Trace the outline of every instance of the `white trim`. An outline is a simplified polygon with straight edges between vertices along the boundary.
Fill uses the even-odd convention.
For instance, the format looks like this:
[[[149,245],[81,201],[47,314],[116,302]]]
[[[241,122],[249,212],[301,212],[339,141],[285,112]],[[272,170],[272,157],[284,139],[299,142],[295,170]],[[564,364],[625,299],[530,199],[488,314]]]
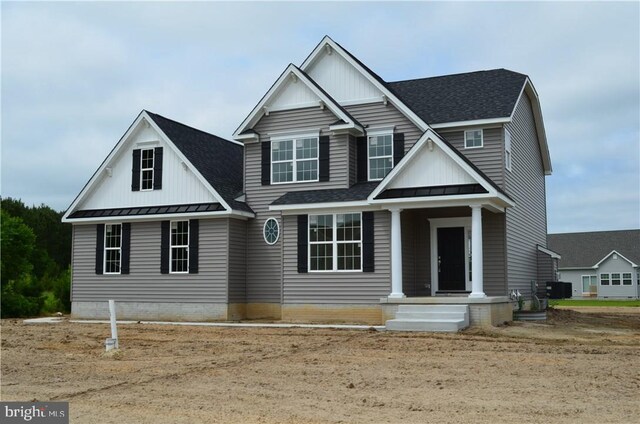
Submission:
[[[155,190],[154,183],[155,174],[154,170],[155,166],[155,148],[151,147],[152,148],[144,148],[140,149],[140,174],[139,191],[151,191]],[[142,153],[146,151],[151,151],[151,158],[152,166],[149,168],[144,168],[143,165],[144,158]],[[144,171],[148,171],[151,170],[151,188],[146,188],[148,189],[143,188],[144,176]]]
[[[265,220],[265,221],[263,225],[263,238],[267,245],[271,246],[276,244],[278,242],[280,235],[280,224],[277,219],[276,217],[270,217]],[[276,235],[275,241],[271,242],[268,241],[266,237],[266,229],[267,223],[272,220],[276,223],[277,234]]]
[[[317,87],[316,84],[312,83],[309,77],[294,65],[290,64],[284,71],[268,91],[262,98],[250,113],[233,133],[233,138],[238,140],[242,132],[256,124],[261,117],[266,113],[265,108],[270,100],[277,95],[281,86],[287,82],[290,75],[294,75],[314,93],[322,101],[322,107],[327,106],[331,112],[337,117],[348,123],[353,127],[362,130],[341,108],[335,101]],[[320,103],[314,103],[315,106],[321,107]]]
[[[147,125],[154,129],[160,136],[160,138],[178,157],[183,162],[188,165],[195,176],[209,191],[217,201],[225,208],[227,212],[233,211],[228,204],[219,194],[215,189],[190,162],[175,145],[170,139],[159,127],[147,113],[144,109],[120,139],[81,191],[76,197],[63,216],[62,222],[76,222],[68,217],[73,213],[81,202],[100,180],[106,168],[118,154],[140,125]]]
[[[371,126],[367,128],[367,136],[375,136],[391,134],[395,131],[395,125],[386,125],[382,126]]]
[[[448,218],[440,218],[428,219],[430,225],[431,279],[431,296],[435,296],[439,288],[438,279],[438,265],[437,260],[438,256],[437,229],[442,228],[464,228],[465,268],[465,290],[471,292],[471,282],[469,278],[469,234],[471,230],[471,216],[466,217]]]
[[[306,204],[298,204],[276,205],[270,205],[269,208],[270,211],[291,211],[312,210],[342,208],[356,208],[360,209],[371,205],[366,201],[353,201],[351,202],[329,202]],[[379,207],[374,209],[380,209]]]
[[[272,132],[266,134],[270,139],[270,141],[277,141],[288,140],[294,138],[319,138],[321,132],[319,128],[307,128],[305,129],[292,129],[284,131]]]
[[[597,268],[613,254],[617,254],[618,256],[626,261],[632,265],[632,267],[638,267],[638,265],[631,261],[615,250],[612,250],[609,254],[605,255],[599,262],[595,264],[592,268]]]
[[[329,36],[325,36],[299,68],[306,72],[316,59],[323,51],[327,44],[344,59],[356,69],[371,83],[386,96],[388,100],[422,131],[425,131],[431,127],[419,117],[399,99],[390,91],[358,63],[345,50],[332,40]]]
[[[439,129],[459,127],[474,126],[483,126],[500,124],[511,122],[511,117],[505,117],[503,118],[496,118],[482,119],[463,121],[446,122],[442,123],[435,124],[431,124],[430,127],[434,129]]]
[[[362,211],[343,211],[335,213],[319,213],[309,214],[307,218],[307,273],[346,273],[363,273],[363,258],[364,254],[363,249],[363,232]],[[359,240],[349,240],[337,241],[337,215],[346,215],[348,214],[358,214],[360,217],[360,236]],[[360,269],[344,270],[338,270],[338,244],[360,244]],[[310,239],[310,226],[311,216],[325,216],[327,215],[332,216],[332,238],[331,242],[321,241],[312,242]],[[332,269],[328,270],[311,270],[311,244],[320,245],[332,245]]]
[[[367,181],[381,181],[385,177],[379,178],[371,178],[371,159],[390,159],[391,163],[391,170],[394,166],[393,162],[394,160],[394,140],[393,127],[389,130],[390,127],[386,127],[384,128],[374,129],[371,131],[367,131],[366,147],[367,149]],[[370,146],[371,138],[376,137],[383,137],[388,135],[392,136],[391,137],[391,155],[376,156],[372,157],[370,155]]]
[[[122,230],[123,232],[122,222],[118,222],[108,223],[104,225],[103,246],[103,275],[121,275],[122,271]],[[120,225],[120,240],[119,247],[115,248],[112,247],[108,248],[107,245],[107,226],[115,226]],[[119,257],[118,272],[107,272],[107,250],[116,250],[120,253]]]
[[[561,255],[549,249],[539,245],[537,245],[537,250],[546,254],[553,258],[557,259],[561,259]]]
[[[190,237],[191,227],[189,219],[184,220],[171,220],[169,227],[169,241],[168,245],[169,251],[169,274],[189,274],[190,258],[190,252],[189,248],[190,242]],[[172,245],[172,228],[174,223],[179,223],[182,222],[187,222],[187,245]],[[173,261],[172,263],[173,255],[173,247],[180,248],[186,248],[187,256],[187,262],[186,271],[173,271],[172,269]]]
[[[292,135],[289,136],[281,135],[270,138],[270,184],[275,185],[317,182],[319,181],[319,155],[320,151],[319,138],[319,134],[311,133],[306,134]],[[307,180],[297,180],[297,171],[298,161],[312,161],[314,158],[298,159],[297,156],[297,141],[303,139],[312,139],[312,138],[316,140],[316,149],[317,155],[315,159],[316,163],[316,178]],[[285,141],[292,141],[292,160],[283,160],[273,161],[273,153],[274,143],[282,142]],[[290,161],[292,165],[292,180],[275,182],[273,177],[274,165],[276,163],[289,163]]]
[[[591,287],[591,277],[595,278],[596,288],[599,284],[598,275],[596,274],[584,274],[586,275],[581,275],[580,280],[581,288],[581,292],[584,298],[585,293],[591,295],[591,291],[584,292],[584,284],[583,279],[586,277],[590,278],[589,279],[589,284]]]
[[[383,103],[384,101],[383,96],[378,96],[380,97],[375,97],[363,99],[349,100],[337,102],[342,106],[348,106],[359,105],[377,103]]]
[[[507,128],[503,128],[504,134],[504,158],[505,170],[512,172],[513,157],[511,141],[511,134]]]
[[[484,132],[482,128],[472,128],[464,131],[464,148],[465,150],[472,149],[479,149],[484,147]],[[479,131],[480,133],[480,145],[478,146],[468,146],[467,143],[467,133],[475,132]]]
[[[611,283],[610,273],[599,273],[598,276],[598,285],[601,286],[609,286],[613,285]],[[602,276],[604,275],[608,276],[607,277],[608,284],[602,284]]]

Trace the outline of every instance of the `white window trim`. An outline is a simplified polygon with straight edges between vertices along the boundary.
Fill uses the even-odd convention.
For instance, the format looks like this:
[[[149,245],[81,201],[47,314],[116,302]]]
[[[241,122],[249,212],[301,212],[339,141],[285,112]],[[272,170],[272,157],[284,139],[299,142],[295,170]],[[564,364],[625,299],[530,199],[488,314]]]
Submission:
[[[598,282],[599,286],[609,286],[613,285],[611,283],[610,273],[600,273],[599,276]],[[602,284],[602,277],[606,275],[607,277],[608,284]]]
[[[464,131],[464,139],[463,141],[465,150],[466,149],[476,149],[483,148],[484,146],[484,139],[483,128],[472,128],[474,129],[469,129]],[[480,136],[481,142],[480,146],[467,146],[467,133],[472,132],[477,132],[475,131],[480,131]]]
[[[169,228],[169,274],[189,274],[190,260],[189,244],[190,242],[190,234],[191,228],[189,220],[171,220]],[[173,224],[180,222],[187,222],[187,245],[172,245],[172,228]],[[180,247],[186,247],[187,255],[187,266],[185,271],[173,271],[173,247],[179,248]]]
[[[611,272],[610,275],[610,285],[613,286],[622,286],[622,273],[620,272]],[[614,279],[613,275],[616,274],[618,275],[618,278],[615,279],[620,282],[618,283],[620,284],[613,284]]]
[[[509,131],[504,127],[504,132],[505,154],[505,169],[511,172],[512,170],[513,155],[512,150],[511,135]],[[465,142],[466,144],[466,139]]]
[[[154,180],[155,174],[154,176],[155,158],[155,148],[145,148],[140,150],[140,191],[154,191]],[[142,164],[143,164],[144,151],[152,151],[152,164],[151,168],[144,168]],[[143,178],[145,169],[147,171],[151,170],[151,188],[146,188],[148,189],[143,188]]]
[[[363,231],[362,212],[343,212],[338,213],[312,214],[308,215],[307,236],[308,240],[307,245],[308,252],[307,257],[308,261],[307,266],[308,273],[363,273],[363,259],[364,255],[363,248]],[[347,214],[358,214],[360,217],[360,240],[342,241],[337,241],[337,215],[345,215]],[[322,216],[325,215],[329,215],[333,216],[332,227],[332,242],[312,242],[310,239],[310,232],[311,216]],[[338,244],[354,244],[359,242],[360,246],[360,269],[350,270],[338,270]],[[333,247],[333,269],[329,270],[311,270],[311,244],[331,244]]]
[[[319,157],[320,153],[319,136],[319,132],[315,132],[313,133],[302,133],[272,136],[270,139],[270,181],[272,185],[306,183],[319,182]],[[296,141],[299,139],[305,139],[307,138],[315,138],[317,145],[316,167],[317,171],[317,177],[313,180],[297,180],[297,156]],[[274,142],[288,141],[292,140],[292,160],[273,161],[273,150]],[[283,163],[292,162],[292,181],[273,182],[273,164],[275,163]],[[313,159],[301,159],[299,160],[309,161]]]
[[[371,159],[378,159],[391,158],[391,169],[393,169],[394,147],[394,127],[387,127],[383,128],[374,129],[367,131],[367,141],[366,145],[367,151],[367,181],[380,181],[384,178],[373,179],[371,178],[370,169],[370,163]],[[370,155],[370,139],[373,137],[384,136],[387,135],[391,135],[391,155],[376,156],[372,157]]]
[[[267,244],[271,246],[274,245],[278,242],[280,235],[280,224],[277,219],[278,218],[272,217],[268,217],[265,221],[263,225],[263,238],[266,243]],[[272,220],[276,222],[277,229],[277,233],[275,241],[271,243],[267,240],[265,232],[266,231],[266,227],[267,223],[271,220]]]
[[[120,275],[122,270],[122,223],[111,223],[109,224],[105,224],[104,230],[103,253],[103,274],[108,275]],[[116,226],[116,225],[120,226],[120,247],[116,248],[111,247],[107,247],[107,227],[110,226]],[[107,250],[116,250],[120,252],[119,261],[118,272],[107,272]]]
[[[584,296],[584,294],[588,294],[592,293],[590,291],[586,292],[584,290],[584,285],[583,280],[585,277],[589,278],[590,287],[591,285],[591,279],[593,276],[596,280],[596,287],[598,284],[598,276],[593,274],[584,274],[586,275],[581,275],[581,277],[580,282],[582,287],[582,291],[581,291]]]
[[[624,272],[622,273],[621,274],[621,285],[624,286],[633,286],[633,274],[630,272]],[[627,280],[631,281],[631,284],[624,284],[624,281]],[[625,275],[629,275],[629,278],[624,278]]]

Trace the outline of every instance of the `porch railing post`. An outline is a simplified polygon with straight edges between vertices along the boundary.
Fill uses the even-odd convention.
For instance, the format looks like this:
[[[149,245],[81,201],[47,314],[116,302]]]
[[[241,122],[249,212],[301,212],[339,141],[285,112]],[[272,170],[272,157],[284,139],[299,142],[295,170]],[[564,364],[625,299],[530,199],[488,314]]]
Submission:
[[[486,297],[483,288],[483,252],[482,229],[482,206],[471,206],[472,212],[471,234],[472,242],[472,291],[469,296],[471,298],[482,298]]]

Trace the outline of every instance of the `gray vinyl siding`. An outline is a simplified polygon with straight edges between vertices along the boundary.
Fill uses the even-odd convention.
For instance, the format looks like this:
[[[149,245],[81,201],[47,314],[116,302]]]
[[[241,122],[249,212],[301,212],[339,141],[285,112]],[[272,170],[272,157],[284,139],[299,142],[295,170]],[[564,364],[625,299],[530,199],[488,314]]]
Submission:
[[[483,236],[483,281],[485,294],[489,296],[503,296],[507,294],[506,269],[506,234],[505,215],[501,213],[493,213],[487,210],[483,210],[482,216]]]
[[[228,228],[229,234],[229,279],[228,283],[229,303],[242,303],[246,301],[246,279],[247,267],[246,263],[247,251],[247,221],[236,219],[229,219],[229,224]]]
[[[632,267],[630,263],[620,257],[615,258],[612,255],[599,266],[596,273],[598,276],[598,298],[619,298],[638,297],[638,287],[636,277],[637,269]],[[621,279],[623,273],[631,273],[632,281],[632,285],[612,285],[606,286],[600,285],[600,273],[620,273]]]
[[[399,133],[404,133],[405,137],[405,154],[415,144],[422,134],[422,133],[414,124],[391,104],[384,105],[383,103],[372,103],[366,104],[347,106],[345,108],[355,119],[363,125],[371,127],[393,125],[395,126],[394,132]]]
[[[270,142],[269,133],[288,131],[299,129],[321,129],[321,135],[330,135],[330,181],[324,182],[295,183],[268,185],[261,185],[261,143],[249,143],[245,145],[245,174],[246,200],[255,213],[257,218],[247,221],[247,257],[246,300],[251,303],[280,303],[282,295],[282,235],[276,244],[270,246],[265,243],[263,236],[263,225],[267,218],[272,217],[277,219],[282,229],[283,224],[281,213],[268,211],[269,205],[286,192],[328,188],[347,188],[349,183],[348,135],[332,136],[327,128],[338,119],[326,108],[315,107],[285,111],[272,112],[267,116],[263,116],[254,128],[260,135],[260,142]]]
[[[73,281],[72,296],[74,302],[115,300],[133,302],[181,302],[188,303],[227,302],[227,219],[201,219],[200,223],[199,238],[199,274],[160,274],[161,225],[160,221],[146,222],[135,222],[131,224],[130,275],[95,275],[96,239],[96,225],[74,225],[73,238]]]
[[[388,296],[390,292],[390,213],[386,211],[376,211],[374,215],[374,240],[375,272],[371,273],[359,272],[319,272],[297,273],[297,216],[284,216],[284,232],[283,236],[284,248],[284,304],[302,304],[306,303],[323,304],[352,304],[379,303],[380,298]]]
[[[545,179],[539,145],[530,100],[524,93],[516,107],[512,122],[505,124],[505,128],[510,132],[512,143],[512,170],[505,173],[505,188],[510,197],[515,201],[515,206],[506,210],[508,289],[517,289],[529,299],[531,292],[531,281],[537,279],[537,244],[546,247],[546,237],[547,229]]]
[[[483,128],[483,147],[479,148],[465,149],[464,142],[464,129],[446,130],[440,130],[439,133],[493,181],[502,188],[504,188],[504,149],[502,127],[497,128]]]

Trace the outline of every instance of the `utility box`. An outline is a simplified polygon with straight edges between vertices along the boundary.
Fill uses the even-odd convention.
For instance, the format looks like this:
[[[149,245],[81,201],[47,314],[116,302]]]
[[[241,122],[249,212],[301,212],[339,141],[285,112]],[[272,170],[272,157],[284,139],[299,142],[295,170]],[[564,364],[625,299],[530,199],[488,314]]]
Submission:
[[[568,282],[548,281],[546,284],[546,290],[547,298],[552,299],[567,299],[572,297],[572,283]]]

